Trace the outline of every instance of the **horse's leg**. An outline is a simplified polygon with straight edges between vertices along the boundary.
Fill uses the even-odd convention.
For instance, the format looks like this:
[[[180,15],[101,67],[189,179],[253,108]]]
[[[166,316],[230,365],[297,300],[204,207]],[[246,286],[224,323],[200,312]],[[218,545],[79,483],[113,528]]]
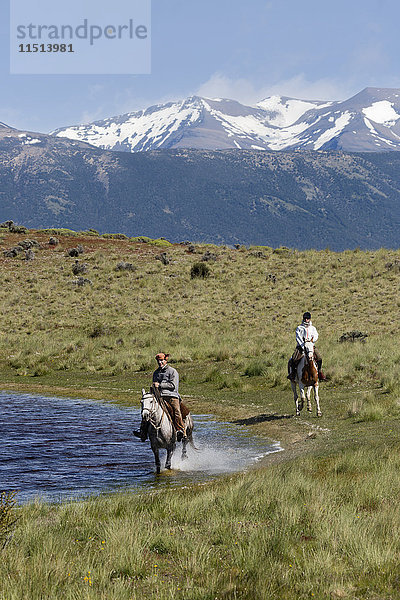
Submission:
[[[173,453],[175,449],[175,444],[171,444],[166,447],[167,454],[165,466],[166,469],[171,469],[171,462]]]
[[[320,417],[322,416],[322,413],[320,409],[319,396],[319,388],[318,381],[314,386],[314,397],[316,404],[317,412],[317,416]]]
[[[181,458],[182,460],[186,460],[188,458],[187,453],[188,435],[182,440],[182,451]]]
[[[309,386],[306,391],[307,403],[307,410],[310,412],[312,412],[311,397],[311,386]]]
[[[302,410],[304,406],[305,398],[306,400],[305,394],[305,390],[304,385],[299,377],[299,383],[300,397],[299,406],[300,410]]]
[[[156,469],[157,474],[159,474],[161,470],[161,465],[159,453],[159,449],[155,442],[152,439],[151,441],[151,447],[154,454]]]
[[[297,387],[295,382],[293,381],[291,381],[291,385],[294,397],[294,400],[296,412],[296,416],[299,416],[302,406],[300,409],[300,404],[298,401]]]

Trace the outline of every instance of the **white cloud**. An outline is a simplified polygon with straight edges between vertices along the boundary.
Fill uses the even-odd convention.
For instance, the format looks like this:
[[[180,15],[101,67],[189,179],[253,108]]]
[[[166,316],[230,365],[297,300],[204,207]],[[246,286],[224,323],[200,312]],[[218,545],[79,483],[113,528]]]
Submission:
[[[92,122],[106,118],[111,115],[105,116],[106,112],[105,108],[101,106],[88,110],[83,111],[83,112],[79,118],[79,124],[88,124]]]
[[[242,78],[236,79],[229,78],[219,73],[215,73],[210,79],[199,87],[196,93],[201,96],[212,97],[223,97],[237,100],[244,104],[253,105],[265,98],[272,95],[280,95],[293,97],[308,100],[341,100],[349,97],[361,90],[348,82],[339,82],[333,79],[325,78],[313,81],[308,81],[304,74],[300,74],[288,79],[279,81],[271,85],[259,86],[254,85],[250,80]]]

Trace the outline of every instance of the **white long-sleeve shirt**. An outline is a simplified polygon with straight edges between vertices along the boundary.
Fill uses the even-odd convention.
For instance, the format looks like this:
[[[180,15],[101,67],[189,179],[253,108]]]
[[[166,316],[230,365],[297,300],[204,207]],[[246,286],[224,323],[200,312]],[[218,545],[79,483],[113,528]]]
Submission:
[[[315,327],[313,326],[311,321],[307,324],[303,323],[296,328],[296,344],[303,347],[304,341],[309,341],[313,340],[314,344],[318,339],[318,333]]]

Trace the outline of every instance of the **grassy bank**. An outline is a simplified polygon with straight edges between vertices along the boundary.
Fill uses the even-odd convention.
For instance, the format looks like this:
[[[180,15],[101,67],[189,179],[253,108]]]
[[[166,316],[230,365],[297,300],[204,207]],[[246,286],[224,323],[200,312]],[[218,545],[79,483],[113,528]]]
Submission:
[[[34,503],[23,510],[17,531],[0,564],[1,598],[66,598],[123,599],[156,597],[161,599],[270,598],[399,598],[400,519],[398,509],[400,482],[398,475],[400,465],[399,446],[375,447],[361,443],[359,447],[317,458],[303,458],[201,487],[137,496],[124,494],[54,507]]]
[[[138,404],[141,388],[148,386],[158,350],[168,350],[181,376],[181,390],[193,412],[207,412],[247,426],[254,433],[281,440],[286,450],[258,470],[188,489],[163,491],[141,496],[121,494],[57,506],[34,504],[18,510],[20,518],[14,536],[0,556],[0,599],[45,598],[181,598],[185,600],[235,598],[399,598],[399,440],[400,354],[398,346],[400,251],[298,252],[285,249],[174,245],[87,236],[59,236],[59,245],[48,245],[49,233],[31,232],[24,236],[4,232],[0,240],[4,250],[29,237],[38,241],[34,260],[1,257],[0,387],[6,389],[107,399],[127,405]],[[286,379],[286,362],[294,346],[294,330],[304,310],[310,310],[320,335],[319,345],[330,381],[320,391],[323,417],[306,414],[294,419],[292,395]],[[208,253],[209,278],[191,279],[191,267]],[[363,341],[338,341],[344,332],[368,333]],[[80,285],[72,269],[76,260],[87,267],[80,275],[90,281]],[[77,257],[67,256],[67,250],[81,244],[85,252]],[[165,251],[168,263],[159,255]]]

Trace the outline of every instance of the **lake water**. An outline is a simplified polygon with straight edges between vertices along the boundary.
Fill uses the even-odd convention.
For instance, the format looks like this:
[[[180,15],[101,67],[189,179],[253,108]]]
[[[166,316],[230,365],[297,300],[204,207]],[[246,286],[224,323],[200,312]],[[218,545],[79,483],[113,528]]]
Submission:
[[[179,443],[173,458],[171,471],[162,470],[161,475],[156,475],[153,455],[149,442],[143,443],[133,437],[132,430],[140,425],[140,408],[124,408],[105,402],[4,392],[0,392],[0,490],[18,490],[17,498],[20,504],[38,497],[47,501],[57,501],[124,489],[136,490],[145,488],[174,487],[203,481],[221,474],[244,470],[269,453],[281,450],[280,444],[250,435],[245,427],[217,421],[210,415],[193,415],[195,425],[194,438],[198,453],[188,446],[188,461],[181,461]],[[163,467],[166,454],[161,450]]]

